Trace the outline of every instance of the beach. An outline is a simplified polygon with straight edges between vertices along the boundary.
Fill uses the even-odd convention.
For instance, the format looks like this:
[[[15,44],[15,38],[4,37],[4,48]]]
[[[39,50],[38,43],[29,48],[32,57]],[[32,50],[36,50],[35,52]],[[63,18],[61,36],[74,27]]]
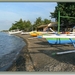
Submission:
[[[75,50],[75,49],[72,44],[58,45],[51,45],[45,40],[47,39],[42,38],[44,39],[40,38],[32,37],[30,35],[26,35],[16,34],[14,35],[22,38],[24,39],[22,40],[24,40],[26,44],[21,51],[17,58],[13,63],[13,65],[9,68],[6,70],[8,71],[14,72],[18,71],[31,72],[75,72],[75,53],[72,53],[60,55],[52,55],[52,53],[57,52],[71,50]]]

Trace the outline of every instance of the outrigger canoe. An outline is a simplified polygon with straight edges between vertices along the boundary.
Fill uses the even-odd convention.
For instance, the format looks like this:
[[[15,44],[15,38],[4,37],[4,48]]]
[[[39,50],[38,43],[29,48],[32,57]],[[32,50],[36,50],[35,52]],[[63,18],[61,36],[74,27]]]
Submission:
[[[56,34],[58,35],[54,34],[48,34],[50,35],[46,35],[38,36],[38,38],[44,38],[51,44],[66,44],[75,43],[75,35],[73,34],[58,34],[60,35]]]

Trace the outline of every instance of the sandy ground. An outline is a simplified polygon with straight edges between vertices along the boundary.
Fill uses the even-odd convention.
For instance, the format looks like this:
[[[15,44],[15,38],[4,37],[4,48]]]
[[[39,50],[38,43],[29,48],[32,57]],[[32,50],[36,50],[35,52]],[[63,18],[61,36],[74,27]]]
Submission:
[[[29,35],[27,35],[15,34],[18,36],[22,38],[23,38],[26,43],[26,45],[20,53],[17,59],[18,60],[15,60],[13,64],[7,71],[15,71],[13,72],[17,71],[32,72],[75,72],[75,53],[66,54],[60,55],[52,55],[53,52],[65,51],[70,50],[75,50],[75,49],[72,45],[66,44],[68,45],[51,45],[44,39],[38,38],[34,38]]]

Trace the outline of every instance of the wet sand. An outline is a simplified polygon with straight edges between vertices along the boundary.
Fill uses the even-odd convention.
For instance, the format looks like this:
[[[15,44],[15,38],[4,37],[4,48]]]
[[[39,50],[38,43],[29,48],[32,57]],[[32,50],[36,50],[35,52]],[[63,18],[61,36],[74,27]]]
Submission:
[[[13,64],[7,71],[11,71],[15,72],[17,71],[32,72],[75,72],[75,53],[66,54],[60,55],[52,55],[53,52],[65,51],[70,50],[75,50],[75,47],[74,49],[73,45],[68,44],[64,45],[51,45],[44,39],[38,38],[34,38],[29,35],[27,35],[15,34],[18,36],[22,38],[23,38],[26,43],[26,45],[21,51],[17,59],[18,60],[15,60]]]

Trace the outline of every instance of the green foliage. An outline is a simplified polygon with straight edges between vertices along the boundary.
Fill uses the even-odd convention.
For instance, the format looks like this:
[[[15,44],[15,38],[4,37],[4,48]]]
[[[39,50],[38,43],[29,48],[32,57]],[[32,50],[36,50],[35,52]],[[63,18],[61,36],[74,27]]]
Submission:
[[[44,19],[44,24],[49,24],[51,21],[52,20]]]
[[[8,30],[13,30],[17,29],[27,31],[29,31],[31,23],[30,21],[22,21],[22,19],[18,20],[20,21],[14,21],[17,23],[11,25],[13,26]]]
[[[67,25],[71,23],[74,23],[75,22],[75,18],[70,18],[70,17],[74,17],[75,15],[75,3],[72,2],[68,3],[70,2],[66,3],[62,2],[58,2],[56,8],[55,6],[55,11],[52,13],[50,13],[52,18],[53,18],[57,19],[55,20],[58,21],[58,9],[60,11],[60,15],[63,16],[69,16],[68,18],[64,17],[66,18],[61,17],[60,20],[61,20],[60,23],[65,23],[63,24]]]
[[[11,28],[8,30],[13,30],[17,29],[27,31],[37,30],[37,27],[43,24],[48,24],[52,21],[47,19],[42,20],[41,17],[37,17],[39,18],[36,18],[36,20],[32,26],[31,22],[29,20],[27,21],[24,20],[24,22],[21,18],[19,21],[15,21],[15,23],[13,23]]]
[[[38,26],[42,24],[42,20],[41,17],[36,18],[36,21],[34,22],[34,26],[36,30]]]
[[[41,17],[37,17],[39,18],[36,18],[36,20],[33,25],[33,29],[35,29],[36,30],[38,26],[46,24],[48,24],[52,21],[47,19],[44,19],[43,21]]]

